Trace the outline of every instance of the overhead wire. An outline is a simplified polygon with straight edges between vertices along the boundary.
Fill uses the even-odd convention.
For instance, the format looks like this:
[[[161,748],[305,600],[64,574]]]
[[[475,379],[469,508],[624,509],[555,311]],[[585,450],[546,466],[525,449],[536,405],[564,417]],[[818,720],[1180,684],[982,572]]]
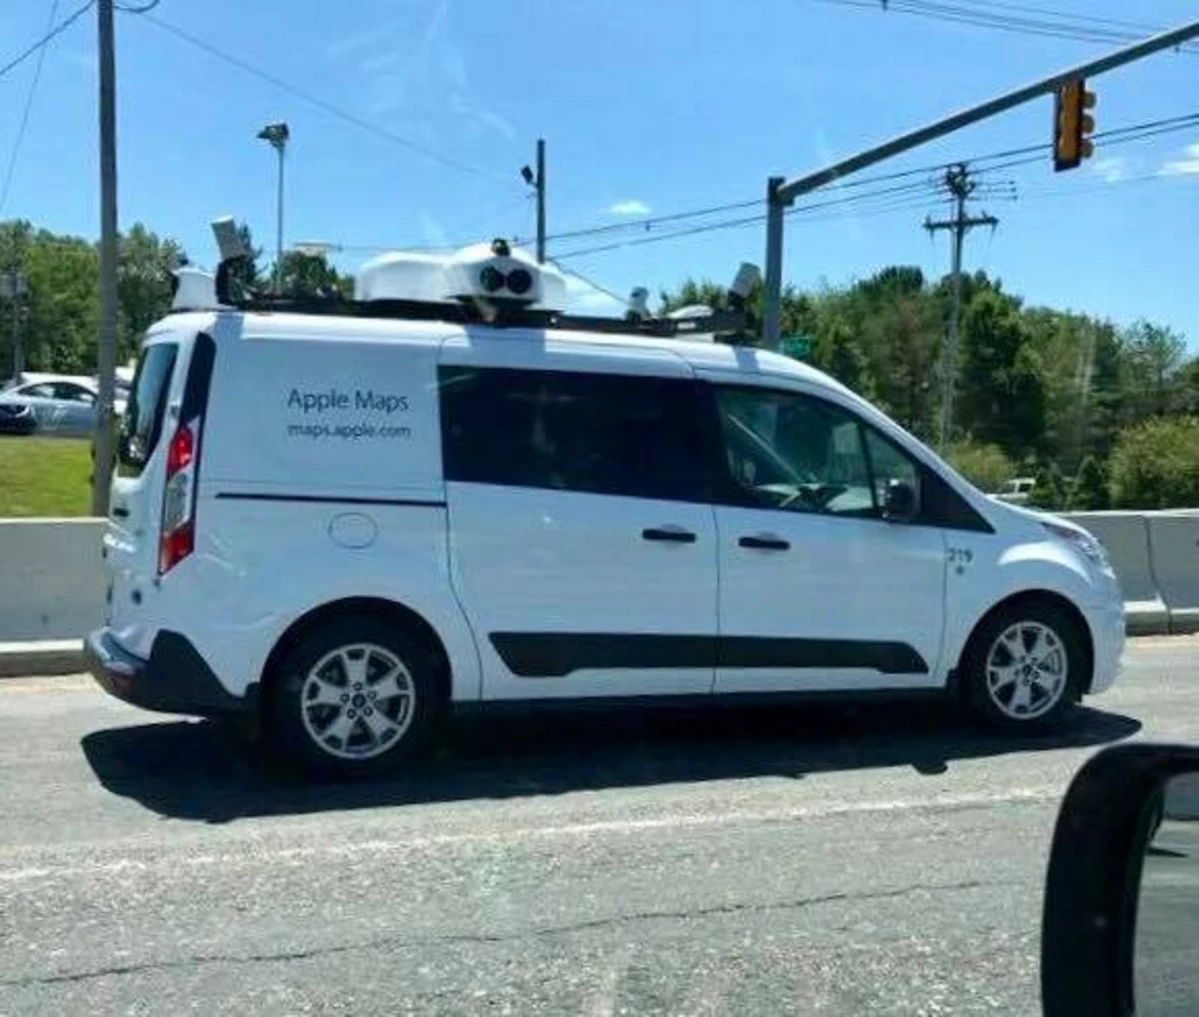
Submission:
[[[12,147],[3,183],[0,187],[0,215],[2,215],[7,203],[19,156],[29,125],[33,103],[40,82],[46,54],[50,44],[56,36],[46,35],[46,42],[39,47],[33,76],[30,83],[18,128]],[[47,33],[53,29],[58,10],[60,0],[52,0],[47,21]]]
[[[1119,43],[1135,41],[1160,31],[1157,27],[1138,22],[1121,22],[1111,19],[1010,4],[977,3],[972,0],[959,0],[955,3],[926,0],[887,0],[886,4],[871,0],[819,0],[830,5],[876,11],[882,13],[903,13],[947,22],[1022,34],[1095,43]],[[1195,48],[1184,44],[1177,48],[1189,53],[1197,52]]]
[[[153,14],[142,11],[140,16],[153,25],[220,60],[278,88],[346,123],[430,160],[462,173],[495,182],[515,185],[513,181],[438,152],[395,132],[378,125],[336,105],[321,97],[233,55]]]
[[[96,0],[88,0],[84,4],[47,31],[44,35],[32,43],[25,49],[0,67],[0,79],[9,73],[31,56],[40,51],[54,39],[65,31],[94,6]]]

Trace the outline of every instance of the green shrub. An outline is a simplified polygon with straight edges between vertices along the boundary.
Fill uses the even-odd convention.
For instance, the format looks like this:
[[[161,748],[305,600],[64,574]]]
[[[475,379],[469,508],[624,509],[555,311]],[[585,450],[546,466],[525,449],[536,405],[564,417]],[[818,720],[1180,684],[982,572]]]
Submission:
[[[1092,511],[1108,509],[1110,503],[1106,473],[1099,461],[1094,456],[1087,456],[1081,464],[1069,494],[1068,508],[1075,511]]]
[[[1055,511],[1064,510],[1067,506],[1067,489],[1060,470],[1054,462],[1041,467],[1034,473],[1035,485],[1029,497],[1028,505]]]
[[[963,441],[952,444],[947,457],[952,466],[979,489],[987,493],[997,493],[1004,483],[1016,476],[1015,467],[1011,460],[999,446],[991,444],[979,444],[969,441]]]
[[[1166,417],[1146,421],[1124,431],[1118,436],[1109,466],[1111,495],[1114,507],[1136,509],[1199,508],[1199,417]]]

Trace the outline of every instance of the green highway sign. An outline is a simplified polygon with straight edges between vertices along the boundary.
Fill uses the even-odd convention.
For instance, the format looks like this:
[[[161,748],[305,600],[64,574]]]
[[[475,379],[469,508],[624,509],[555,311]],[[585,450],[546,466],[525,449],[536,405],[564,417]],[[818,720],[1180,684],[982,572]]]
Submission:
[[[783,354],[793,358],[802,358],[808,356],[811,351],[812,341],[810,337],[802,334],[781,336],[780,350]]]

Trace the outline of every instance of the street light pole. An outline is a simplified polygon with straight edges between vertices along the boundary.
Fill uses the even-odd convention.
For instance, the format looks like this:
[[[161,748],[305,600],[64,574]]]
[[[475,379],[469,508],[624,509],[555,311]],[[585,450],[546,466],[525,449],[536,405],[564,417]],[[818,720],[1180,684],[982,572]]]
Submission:
[[[276,248],[272,289],[278,295],[281,289],[281,276],[283,249],[284,209],[284,172],[285,150],[290,136],[288,126],[284,121],[265,126],[257,135],[259,139],[268,141],[278,154]]]

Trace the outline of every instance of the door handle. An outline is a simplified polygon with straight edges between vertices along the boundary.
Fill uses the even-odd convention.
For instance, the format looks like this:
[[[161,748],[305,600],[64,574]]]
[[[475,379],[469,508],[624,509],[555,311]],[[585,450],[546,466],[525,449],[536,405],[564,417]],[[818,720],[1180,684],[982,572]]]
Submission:
[[[742,536],[738,542],[739,546],[752,549],[785,551],[789,550],[791,545],[787,540],[768,534]]]
[[[130,514],[129,510],[127,507],[120,505],[114,505],[111,510],[111,515],[115,518],[128,518]]]
[[[642,531],[642,538],[648,541],[687,543],[695,543],[696,535],[692,532],[676,527],[660,527],[658,528],[647,528]]]

